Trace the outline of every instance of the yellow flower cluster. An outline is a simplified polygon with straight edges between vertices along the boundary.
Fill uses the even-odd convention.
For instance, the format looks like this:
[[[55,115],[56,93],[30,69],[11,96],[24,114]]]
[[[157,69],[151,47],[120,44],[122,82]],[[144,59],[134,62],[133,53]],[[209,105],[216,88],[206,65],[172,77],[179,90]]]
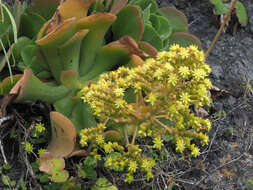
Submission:
[[[192,139],[199,139],[202,145],[207,145],[209,140],[205,132],[210,130],[211,125],[209,120],[195,116],[190,107],[193,106],[197,109],[210,103],[210,99],[208,92],[212,86],[210,80],[206,78],[210,73],[211,69],[205,62],[204,53],[195,46],[190,46],[186,48],[179,47],[178,45],[172,45],[169,52],[160,52],[155,59],[151,58],[146,60],[144,65],[133,68],[120,67],[118,70],[105,74],[101,75],[97,83],[88,86],[82,89],[82,97],[83,101],[89,103],[96,116],[103,122],[106,118],[117,123],[122,123],[122,126],[134,126],[138,129],[136,135],[141,138],[150,137],[153,139],[153,148],[158,149],[162,149],[164,136],[169,134],[173,137],[172,142],[175,142],[177,152],[182,152],[187,149],[191,151],[191,155],[195,157],[199,155],[199,149],[196,145],[191,143]],[[128,148],[127,153],[117,150],[123,157],[112,158],[105,162],[108,167],[113,163],[118,163],[117,169],[128,168],[127,181],[131,181],[133,173],[139,168],[147,168],[144,160],[140,161],[135,157],[131,159]],[[93,133],[95,136],[95,143],[108,154],[115,152],[115,147],[107,142],[100,135],[103,133],[98,131]],[[93,136],[81,133],[80,145],[87,146],[88,141],[93,138]],[[152,176],[150,167],[147,173],[147,179]],[[132,132],[124,135],[128,137],[134,136]],[[91,131],[96,129],[85,129]],[[103,130],[107,128],[104,126]]]
[[[149,179],[152,177],[152,169],[155,164],[155,162],[150,158],[143,157],[141,154],[142,150],[140,149],[138,145],[132,145],[130,144],[125,148],[117,142],[105,141],[103,130],[105,129],[103,124],[98,124],[98,128],[83,129],[80,133],[80,143],[83,147],[90,146],[92,150],[91,155],[96,161],[101,160],[101,156],[98,154],[98,150],[104,152],[105,167],[116,171],[120,171],[127,170],[126,181],[127,182],[131,183],[133,179],[133,174],[139,169],[144,172],[146,172],[146,178]],[[161,139],[157,139],[157,146],[161,146]]]

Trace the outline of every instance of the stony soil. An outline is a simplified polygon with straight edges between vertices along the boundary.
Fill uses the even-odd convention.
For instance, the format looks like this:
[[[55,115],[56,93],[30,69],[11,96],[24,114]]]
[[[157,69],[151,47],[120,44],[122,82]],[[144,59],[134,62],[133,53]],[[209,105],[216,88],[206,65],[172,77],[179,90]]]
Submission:
[[[234,29],[235,22],[230,24],[226,33],[222,34],[207,60],[212,69],[210,77],[214,85],[222,90],[218,92],[212,92],[213,98],[213,105],[209,112],[209,117],[212,122],[212,130],[209,132],[210,142],[209,146],[202,149],[201,154],[198,158],[190,160],[186,157],[181,157],[172,153],[168,146],[163,152],[167,153],[167,158],[161,161],[155,169],[155,178],[149,182],[145,182],[142,175],[136,177],[137,179],[130,185],[125,184],[122,176],[118,173],[114,173],[107,170],[99,171],[104,175],[121,190],[142,189],[146,190],[153,189],[171,189],[192,190],[248,190],[253,189],[253,185],[250,187],[249,180],[253,180],[253,91],[250,86],[253,85],[253,0],[245,0],[243,1],[248,13],[248,24],[246,28],[238,27]],[[195,35],[201,40],[204,50],[208,48],[218,29],[217,18],[213,13],[213,6],[206,0],[156,0],[162,6],[170,6],[175,7],[184,12],[188,19],[190,32]],[[15,162],[15,166],[10,176],[17,180],[21,175],[27,175],[21,172],[22,164]],[[12,153],[7,153],[9,158],[14,157]],[[43,108],[37,108],[41,111],[46,110]],[[84,182],[84,185],[89,185],[89,182]],[[32,114],[29,110],[27,114]],[[32,108],[28,106],[28,110]]]

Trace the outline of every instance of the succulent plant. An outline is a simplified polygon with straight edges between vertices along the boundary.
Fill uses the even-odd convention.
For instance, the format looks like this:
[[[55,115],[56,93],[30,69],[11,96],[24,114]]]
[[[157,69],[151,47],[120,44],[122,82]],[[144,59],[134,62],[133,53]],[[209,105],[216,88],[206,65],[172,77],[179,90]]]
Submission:
[[[15,102],[42,100],[54,105],[57,112],[51,112],[50,115],[52,122],[52,140],[48,147],[49,156],[45,159],[51,161],[75,154],[80,154],[84,152],[75,151],[76,132],[88,127],[94,126],[96,122],[89,110],[89,105],[82,102],[78,96],[78,91],[101,73],[109,70],[115,67],[126,64],[134,64],[143,57],[149,56],[149,54],[140,49],[137,43],[131,36],[127,36],[128,33],[137,35],[141,37],[142,22],[139,10],[133,6],[124,7],[131,11],[131,16],[136,19],[138,24],[137,30],[130,25],[129,28],[125,28],[124,37],[112,42],[105,41],[105,36],[108,29],[117,18],[113,13],[101,12],[94,13],[87,16],[88,10],[93,1],[71,0],[67,0],[57,8],[53,18],[44,23],[37,36],[35,43],[27,37],[20,38],[18,43],[14,45],[14,50],[22,49],[21,54],[17,53],[16,59],[19,60],[19,68],[24,69],[24,73],[20,79],[20,75],[14,76],[17,82],[12,89],[9,78],[1,84],[5,93],[10,89],[10,94],[16,94]],[[157,50],[147,43],[148,47],[146,49],[152,52]],[[41,168],[43,168],[43,163],[46,164],[49,162],[41,162]]]
[[[168,44],[177,43],[184,45],[200,43],[197,38],[187,33],[187,22],[183,13],[171,8],[164,8],[158,9],[154,1],[147,1],[139,0],[135,2],[123,0],[113,1],[79,0],[67,0],[61,4],[58,0],[34,0],[31,7],[27,8],[21,16],[20,22],[22,26],[19,30],[20,37],[11,49],[18,67],[24,71],[24,75],[14,75],[14,82],[7,78],[0,85],[3,94],[15,94],[14,102],[43,100],[53,105],[56,111],[50,113],[52,125],[52,139],[45,154],[40,157],[40,169],[50,174],[54,166],[53,162],[75,155],[87,155],[87,152],[80,150],[76,144],[76,134],[82,129],[96,126],[97,122],[91,112],[89,104],[82,101],[80,90],[85,86],[96,80],[101,73],[111,70],[123,65],[133,66],[144,64],[143,59],[156,56],[157,50],[168,49]],[[113,130],[105,132],[105,137],[119,142],[122,138],[121,134]],[[61,164],[60,170],[67,176],[63,169],[65,164]],[[26,30],[27,25],[33,26],[31,30]]]

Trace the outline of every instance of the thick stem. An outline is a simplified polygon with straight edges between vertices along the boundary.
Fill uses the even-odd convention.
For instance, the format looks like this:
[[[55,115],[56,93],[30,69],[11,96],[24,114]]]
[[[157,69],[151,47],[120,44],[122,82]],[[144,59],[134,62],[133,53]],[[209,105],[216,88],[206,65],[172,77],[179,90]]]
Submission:
[[[137,133],[139,129],[139,126],[137,126],[132,139],[131,145],[134,145],[135,140],[137,136]]]
[[[232,12],[234,8],[237,1],[238,0],[232,0],[229,10],[225,16],[224,15],[223,21],[220,27],[213,40],[211,44],[205,54],[205,57],[208,57],[215,44],[219,37],[223,29],[230,18]]]
[[[126,145],[129,145],[130,144],[129,141],[127,132],[125,126],[124,129],[124,133],[126,141]]]

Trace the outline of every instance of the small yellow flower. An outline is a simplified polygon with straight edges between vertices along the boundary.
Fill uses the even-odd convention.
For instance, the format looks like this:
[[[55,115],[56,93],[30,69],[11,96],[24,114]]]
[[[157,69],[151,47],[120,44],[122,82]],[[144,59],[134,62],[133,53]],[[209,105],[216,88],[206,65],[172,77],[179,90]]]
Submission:
[[[206,86],[207,89],[211,89],[212,88],[212,84],[210,80],[211,79],[204,79],[204,81],[203,81],[205,86]]]
[[[32,153],[34,149],[33,145],[29,142],[27,141],[21,143],[24,147],[28,154]]]
[[[184,94],[183,92],[180,96],[180,100],[185,104],[189,104],[191,101],[190,96],[186,91]]]
[[[124,108],[127,103],[125,102],[127,101],[123,101],[125,100],[118,98],[120,99],[116,99],[115,104],[116,108]]]
[[[113,91],[114,93],[117,97],[121,97],[124,96],[124,89],[122,88],[117,88]]]
[[[99,145],[101,145],[105,142],[104,139],[103,135],[96,135],[96,143]]]
[[[165,65],[165,69],[166,67],[167,71],[171,72],[174,71],[174,67],[169,63],[167,62]]]
[[[195,52],[199,51],[197,46],[195,45],[190,45],[188,48],[189,50]]]
[[[178,78],[176,74],[172,73],[168,75],[170,76],[169,77],[168,84],[174,86],[177,84],[178,80]]]
[[[146,179],[149,181],[152,177],[153,179],[153,175],[151,171],[147,171],[146,175]]]
[[[193,76],[197,81],[205,78],[206,76],[206,72],[202,69],[195,69],[193,72]]]
[[[145,170],[147,171],[152,169],[152,168],[155,164],[154,160],[146,158],[145,157],[142,161],[141,167]]]
[[[42,148],[38,150],[38,154],[41,155],[48,150],[44,149],[42,149]]]
[[[105,144],[104,147],[103,147],[106,153],[110,153],[113,152],[112,144],[113,143],[109,142]]]
[[[148,102],[152,105],[154,105],[157,99],[157,95],[152,93],[152,91],[147,97],[146,103],[147,102]]]
[[[176,139],[176,151],[182,153],[185,148],[185,143],[183,139],[179,137],[177,138]]]
[[[106,126],[102,123],[98,123],[100,124],[97,124],[97,127],[98,129],[104,131],[102,130],[106,129]]]
[[[155,71],[154,76],[154,77],[158,79],[159,80],[161,80],[163,76],[164,72],[161,68],[159,68]]]
[[[113,166],[113,161],[112,157],[107,157],[105,162],[105,166],[111,168],[109,167]]]
[[[180,44],[174,44],[170,46],[170,51],[179,51],[181,49],[179,45]]]
[[[209,139],[209,137],[207,135],[201,134],[201,144],[202,146],[207,145],[208,145]]]
[[[161,149],[163,145],[163,141],[160,136],[155,138],[154,137],[153,142],[154,143],[153,148],[155,148],[161,150]]]
[[[180,49],[179,55],[180,55],[182,59],[187,59],[189,57],[189,53],[187,49],[185,48],[181,48],[181,51]]]
[[[133,177],[131,173],[127,173],[127,178],[126,176],[125,182],[129,183],[129,184],[133,181]]]
[[[44,124],[40,122],[39,124],[38,122],[35,126],[35,131],[39,133],[41,133],[47,129],[44,127]]]
[[[200,152],[199,153],[199,148],[195,146],[192,144],[190,148],[191,148],[191,154],[193,157],[197,157],[198,156]]]
[[[184,78],[188,77],[190,73],[190,72],[189,68],[186,66],[182,66],[180,67],[179,68],[179,74]]]
[[[136,161],[132,161],[132,159],[129,163],[128,171],[132,173],[136,172],[137,166],[137,165]]]
[[[165,51],[161,51],[163,52],[159,52],[157,55],[157,58],[156,59],[160,61],[163,61],[166,57],[167,52]]]

